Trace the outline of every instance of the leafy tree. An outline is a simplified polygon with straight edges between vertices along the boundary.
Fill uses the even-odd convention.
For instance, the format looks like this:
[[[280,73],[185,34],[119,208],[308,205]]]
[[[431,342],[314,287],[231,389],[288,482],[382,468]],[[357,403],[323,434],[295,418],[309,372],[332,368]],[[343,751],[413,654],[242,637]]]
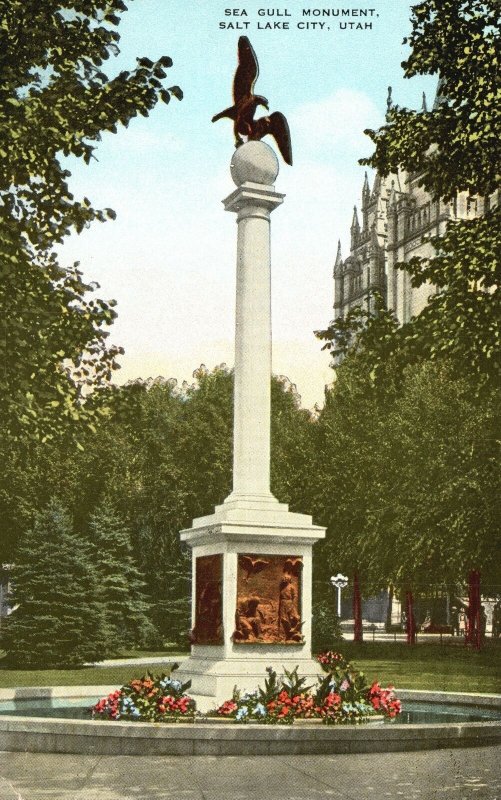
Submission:
[[[344,358],[319,423],[322,441],[319,484],[328,494],[318,497],[319,508],[324,510],[331,537],[324,547],[350,562],[350,551],[360,559],[365,578],[374,589],[378,572],[403,592],[435,583],[450,587],[472,568],[481,569],[488,586],[500,581],[496,565],[489,556],[498,533],[495,518],[499,514],[498,475],[493,471],[500,432],[495,422],[499,405],[500,343],[500,213],[497,195],[499,120],[499,88],[496,82],[499,59],[498,4],[492,0],[424,0],[412,7],[411,55],[403,65],[405,77],[421,74],[439,74],[437,101],[431,111],[417,112],[396,107],[389,110],[385,125],[377,131],[366,131],[377,147],[373,155],[361,162],[375,167],[382,176],[402,169],[415,176],[436,201],[454,202],[461,191],[478,210],[475,218],[450,221],[444,236],[432,238],[436,255],[396,265],[410,273],[413,287],[431,283],[438,289],[420,315],[401,327],[380,301],[372,315],[358,308],[317,334],[334,356]],[[356,478],[360,477],[365,491],[356,492]]]
[[[231,491],[232,481],[233,380],[232,372],[224,364],[210,372],[203,365],[194,372],[195,382],[186,389],[180,428],[177,436],[176,447],[178,458],[184,452],[183,483],[186,493],[186,509],[191,525],[191,518],[211,513],[215,505],[222,502]]]
[[[363,351],[360,359],[349,355],[337,370],[337,378],[319,417],[317,459],[312,509],[318,521],[328,526],[327,537],[316,555],[318,578],[325,570],[340,569],[348,575],[359,569],[365,594],[392,584],[401,595],[409,590],[418,596],[454,590],[472,567],[481,570],[485,591],[494,591],[501,580],[498,563],[491,557],[499,539],[500,489],[497,465],[499,442],[499,391],[495,387],[476,396],[473,379],[460,378],[451,364],[426,362],[407,366],[399,383],[388,382],[387,392],[371,378]],[[322,579],[327,587],[328,573]]]
[[[486,383],[495,383],[499,380],[501,365],[501,261],[498,256],[501,251],[501,219],[498,207],[475,219],[451,223],[442,237],[431,240],[438,254],[432,258],[415,257],[401,267],[410,273],[413,286],[419,287],[427,281],[438,289],[417,318],[397,332],[393,342],[397,358],[401,364],[423,357],[432,360],[453,360],[459,373],[475,375],[479,389]]]
[[[396,107],[389,111],[387,122],[379,131],[366,131],[377,146],[373,156],[363,161],[385,174],[400,168],[419,174],[423,186],[436,198],[453,199],[457,192],[465,191],[472,195],[490,196],[498,187],[499,147],[499,86],[497,80],[500,59],[499,6],[497,0],[424,0],[412,6],[412,32],[406,40],[411,49],[410,56],[402,65],[406,79],[421,74],[439,75],[438,101],[432,110],[423,113]]]
[[[318,595],[314,590],[313,595],[312,634],[312,649],[314,653],[335,649],[343,638],[342,630],[340,625],[340,621],[335,609],[335,602],[332,597],[326,596],[323,591]]]
[[[6,441],[49,440],[77,420],[92,421],[96,406],[87,399],[90,391],[108,383],[119,349],[108,345],[106,327],[114,319],[113,303],[92,297],[93,285],[83,280],[77,264],[68,269],[61,267],[52,248],[73,230],[79,232],[94,220],[104,220],[115,217],[111,209],[95,210],[87,198],[76,201],[68,185],[69,172],[62,162],[62,156],[81,158],[88,164],[103,131],[116,132],[118,125],[127,125],[137,113],[146,117],[159,99],[168,102],[171,96],[182,97],[179,87],[164,88],[164,79],[172,60],[166,55],[154,62],[141,57],[134,68],[110,78],[103,70],[103,63],[118,52],[120,15],[127,9],[122,0],[46,0],[42,3],[4,0],[0,33],[0,95],[4,112],[0,124],[0,306],[3,330],[0,339],[0,357],[3,367],[0,377],[0,424]]]
[[[137,567],[133,560],[130,534],[117,513],[109,503],[104,501],[96,512],[91,516],[89,525],[93,546],[94,560],[99,580],[98,600],[104,608],[104,615],[107,632],[107,641],[106,656],[114,656],[125,648],[145,646],[152,643],[155,637],[155,630],[150,619],[150,607],[143,594],[144,585]]]
[[[403,588],[412,584],[421,590],[435,586],[450,589],[473,568],[481,570],[485,592],[492,591],[501,580],[500,567],[492,555],[501,544],[499,535],[500,489],[498,464],[499,446],[499,391],[495,389],[480,397],[475,396],[472,380],[457,377],[454,368],[444,363],[439,366],[428,363],[407,370],[402,393],[389,410],[380,444],[380,470],[382,489],[379,503],[375,503],[368,520],[372,539],[379,543],[379,549],[389,548],[393,562],[390,576],[394,584]]]
[[[373,389],[384,394],[399,380],[402,369],[409,363],[408,353],[401,353],[395,346],[395,339],[399,332],[397,319],[394,313],[387,309],[383,298],[377,291],[372,294],[374,308],[369,311],[366,307],[356,306],[348,311],[346,315],[331,322],[327,329],[316,331],[315,336],[326,343],[321,347],[333,356],[332,365],[334,369],[346,359],[364,380],[368,379]],[[377,385],[375,381],[377,368],[379,372]]]
[[[307,477],[311,472],[315,458],[315,419],[309,410],[301,408],[301,399],[295,387],[287,378],[282,376],[273,378],[271,386],[271,491],[282,502],[287,502],[291,510],[306,513],[310,511],[310,486]]]
[[[317,523],[327,526],[326,540],[317,545],[315,551],[315,576],[323,585],[326,598],[330,593],[329,576],[339,571],[352,577],[358,571],[364,593],[384,588],[388,579],[387,553],[375,543],[369,521],[371,509],[380,502],[381,473],[380,462],[380,442],[385,423],[386,409],[390,400],[389,396],[382,400],[364,365],[360,368],[359,362],[354,358],[348,359],[338,368],[336,381],[326,395],[324,407],[320,413],[317,426],[316,462],[311,476],[312,490],[311,510]]]
[[[106,501],[118,512],[130,534],[133,559],[145,584],[144,593],[151,606],[151,620],[165,641],[185,641],[189,624],[191,571],[191,551],[180,543],[179,530],[190,526],[193,518],[210,513],[231,492],[233,379],[231,371],[223,366],[210,371],[197,369],[193,385],[180,387],[172,380],[137,381],[122,387],[110,387],[95,431],[83,431],[81,452],[60,439],[32,449],[32,456],[26,466],[12,465],[4,497],[6,530],[12,543],[30,523],[34,509],[44,505],[56,490],[69,509],[81,534],[93,538],[91,516]],[[303,478],[314,458],[314,423],[309,413],[301,409],[294,388],[284,380],[272,379],[272,439],[273,443],[272,488],[279,500],[290,503],[292,509],[308,511],[308,482]],[[5,542],[4,557],[14,560],[16,550]]]
[[[383,176],[402,168],[415,175],[434,199],[454,200],[459,192],[466,192],[472,202],[477,194],[480,218],[450,222],[445,237],[432,239],[438,255],[432,258],[413,258],[410,263],[397,265],[411,274],[412,285],[417,287],[428,281],[439,290],[422,313],[395,334],[392,344],[395,351],[403,351],[407,360],[453,358],[458,370],[475,373],[479,383],[499,380],[501,341],[499,321],[501,317],[499,248],[501,224],[497,196],[499,165],[499,88],[498,81],[500,42],[498,19],[499,7],[496,0],[424,0],[412,8],[411,55],[402,65],[406,77],[422,74],[439,74],[438,99],[431,111],[417,112],[396,107],[389,111],[386,123],[379,131],[366,131],[376,145],[374,155],[360,162],[374,166]],[[382,360],[378,349],[374,354],[376,371]]]
[[[15,607],[8,619],[2,645],[7,651],[10,665],[25,668],[80,667],[84,662],[100,660],[104,657],[106,633],[104,610],[99,598],[98,576],[92,561],[89,544],[73,533],[71,519],[62,505],[53,499],[46,508],[37,514],[33,528],[26,532],[18,548],[11,575],[14,592],[9,602]]]

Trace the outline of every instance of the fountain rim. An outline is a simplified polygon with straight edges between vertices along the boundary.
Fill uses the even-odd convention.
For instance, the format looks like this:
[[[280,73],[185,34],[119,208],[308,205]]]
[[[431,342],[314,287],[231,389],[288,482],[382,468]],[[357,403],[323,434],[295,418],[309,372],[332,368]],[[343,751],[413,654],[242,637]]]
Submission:
[[[107,755],[273,755],[395,752],[484,745],[501,743],[501,721],[446,723],[422,723],[406,724],[395,722],[389,725],[328,726],[324,725],[278,726],[259,724],[239,724],[223,725],[210,721],[170,724],[120,721],[114,722],[14,716],[0,716],[0,750],[13,751]],[[27,687],[15,689],[0,689],[0,700],[54,699],[103,696],[117,687],[107,686]],[[425,702],[501,709],[501,695],[401,689],[396,691],[402,700],[417,700]]]

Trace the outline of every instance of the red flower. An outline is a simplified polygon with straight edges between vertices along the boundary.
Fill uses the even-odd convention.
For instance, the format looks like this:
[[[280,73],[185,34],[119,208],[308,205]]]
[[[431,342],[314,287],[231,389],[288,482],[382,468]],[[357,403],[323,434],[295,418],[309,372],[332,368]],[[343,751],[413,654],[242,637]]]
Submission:
[[[239,708],[234,701],[230,700],[224,702],[217,710],[217,714],[225,716],[230,715]]]

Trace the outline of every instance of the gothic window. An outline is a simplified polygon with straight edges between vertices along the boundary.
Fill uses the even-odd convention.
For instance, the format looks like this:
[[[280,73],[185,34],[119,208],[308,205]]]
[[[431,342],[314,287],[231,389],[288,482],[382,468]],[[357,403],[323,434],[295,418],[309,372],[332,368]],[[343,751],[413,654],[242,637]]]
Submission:
[[[467,202],[467,216],[476,216],[478,207],[478,203],[477,198],[468,197]]]

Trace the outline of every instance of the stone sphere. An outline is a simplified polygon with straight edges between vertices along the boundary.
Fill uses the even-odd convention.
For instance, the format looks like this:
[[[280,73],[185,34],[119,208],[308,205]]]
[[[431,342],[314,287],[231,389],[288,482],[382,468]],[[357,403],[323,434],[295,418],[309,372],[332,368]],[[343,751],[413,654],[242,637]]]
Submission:
[[[250,141],[237,148],[233,155],[230,167],[232,179],[237,186],[241,186],[244,182],[251,182],[266,185],[273,185],[279,171],[279,165],[277,157],[273,150],[266,144],[261,141]]]

